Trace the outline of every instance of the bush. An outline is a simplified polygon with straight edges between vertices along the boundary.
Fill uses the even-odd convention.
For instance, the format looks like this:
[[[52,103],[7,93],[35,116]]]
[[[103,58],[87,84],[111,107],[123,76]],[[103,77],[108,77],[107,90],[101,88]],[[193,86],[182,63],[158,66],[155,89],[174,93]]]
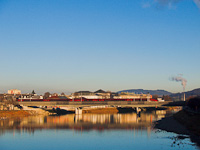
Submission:
[[[189,99],[188,103],[187,101],[187,106],[196,111],[200,111],[200,97],[196,97]]]

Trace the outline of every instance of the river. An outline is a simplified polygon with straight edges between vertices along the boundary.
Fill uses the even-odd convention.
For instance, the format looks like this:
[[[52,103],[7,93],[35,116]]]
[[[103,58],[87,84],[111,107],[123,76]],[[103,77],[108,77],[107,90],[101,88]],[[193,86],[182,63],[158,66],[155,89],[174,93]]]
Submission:
[[[177,110],[158,110],[160,111],[142,112],[138,115],[135,113],[125,113],[121,114],[117,113],[113,114],[87,114],[77,115],[71,114],[60,116],[32,116],[18,119],[0,120],[0,150],[31,150],[40,149],[44,150],[57,149],[65,149],[80,150],[84,149],[91,150],[119,150],[123,149],[127,150],[138,149],[136,150],[149,149],[157,150],[164,149],[162,150],[177,149],[186,150],[200,149],[195,144],[191,142],[190,138],[186,138],[177,140],[177,134],[154,129],[152,126],[154,122],[172,114]]]

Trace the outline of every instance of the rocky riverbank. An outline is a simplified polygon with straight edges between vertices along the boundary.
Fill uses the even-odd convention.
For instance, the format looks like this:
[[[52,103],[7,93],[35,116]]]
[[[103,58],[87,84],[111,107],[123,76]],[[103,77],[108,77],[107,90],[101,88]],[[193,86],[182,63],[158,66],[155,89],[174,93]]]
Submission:
[[[189,135],[190,139],[198,145],[200,145],[200,116],[196,114],[192,114],[187,112],[188,111],[181,110],[172,116],[164,118],[161,120],[156,122],[155,124],[155,128],[167,131],[168,132],[173,132],[178,134]]]

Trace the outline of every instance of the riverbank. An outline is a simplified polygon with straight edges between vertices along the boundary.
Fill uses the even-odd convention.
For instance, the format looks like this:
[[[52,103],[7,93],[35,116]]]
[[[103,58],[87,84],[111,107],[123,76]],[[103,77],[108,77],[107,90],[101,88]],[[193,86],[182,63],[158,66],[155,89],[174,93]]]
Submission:
[[[182,110],[177,113],[172,116],[176,119],[174,120],[176,120],[188,129],[191,133],[195,135],[200,136],[200,114],[196,114],[187,112],[187,111]]]
[[[164,118],[163,119],[156,122],[155,124],[155,128],[161,129],[164,130],[171,132],[174,132],[180,134],[185,134],[189,135],[191,133],[195,135],[200,136],[200,115],[194,114],[189,113],[183,110],[181,110],[172,116]]]
[[[154,128],[155,128],[167,131],[168,132],[173,132],[179,134],[187,135],[190,137],[191,141],[195,142],[199,147],[200,145],[200,116],[196,114],[192,114],[187,112],[188,111],[181,110],[172,116],[164,118],[163,119],[156,122]]]
[[[155,122],[155,124],[154,128],[164,130],[168,132],[173,132],[178,134],[182,134],[189,135],[190,132],[189,131],[185,126],[177,121],[174,117],[175,116],[169,116],[171,117],[166,117],[161,120]]]
[[[1,110],[0,113],[0,120],[8,119],[13,118],[18,118],[30,116],[43,115],[49,115],[49,113],[43,110],[35,109],[37,110]]]
[[[30,116],[34,114],[34,112],[32,111],[18,110],[4,110],[0,111],[0,120],[3,119],[17,118]]]

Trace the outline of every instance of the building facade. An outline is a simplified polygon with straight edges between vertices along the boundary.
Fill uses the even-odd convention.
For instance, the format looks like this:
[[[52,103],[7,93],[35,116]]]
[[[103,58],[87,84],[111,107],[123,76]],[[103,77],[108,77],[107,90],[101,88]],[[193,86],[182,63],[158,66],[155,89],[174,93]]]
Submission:
[[[21,94],[21,90],[13,89],[9,90],[8,89],[8,94]]]

